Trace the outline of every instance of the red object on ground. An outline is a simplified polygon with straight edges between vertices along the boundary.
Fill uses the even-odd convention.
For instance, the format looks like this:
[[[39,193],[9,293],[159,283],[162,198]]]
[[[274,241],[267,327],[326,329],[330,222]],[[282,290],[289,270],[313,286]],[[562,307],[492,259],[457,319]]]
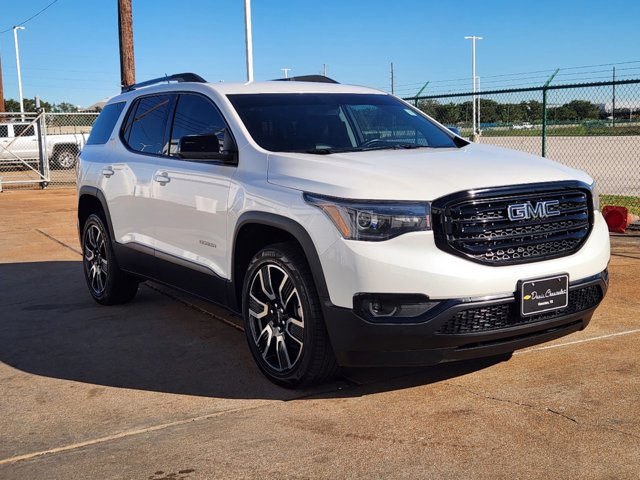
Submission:
[[[626,207],[618,206],[606,206],[602,209],[602,213],[607,224],[610,232],[620,233],[624,233],[630,223],[629,219],[628,210]]]

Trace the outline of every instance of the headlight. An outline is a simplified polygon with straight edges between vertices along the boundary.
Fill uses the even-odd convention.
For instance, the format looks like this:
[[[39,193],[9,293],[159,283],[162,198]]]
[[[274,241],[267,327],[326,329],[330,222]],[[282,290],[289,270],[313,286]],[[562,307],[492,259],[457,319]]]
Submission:
[[[354,240],[380,241],[389,239],[408,232],[431,230],[431,219],[430,204],[425,202],[370,201],[366,200],[350,200],[305,193],[304,197],[305,201],[321,209],[334,224],[344,238]]]
[[[596,181],[594,181],[590,186],[590,188],[592,196],[593,206],[594,210],[599,211],[600,209],[600,203],[599,194]]]

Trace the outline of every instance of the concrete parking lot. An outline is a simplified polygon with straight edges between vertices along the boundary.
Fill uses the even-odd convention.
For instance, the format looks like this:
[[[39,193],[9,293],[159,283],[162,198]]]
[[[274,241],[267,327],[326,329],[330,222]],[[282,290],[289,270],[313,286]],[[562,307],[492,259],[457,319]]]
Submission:
[[[640,310],[640,238],[614,237],[609,294],[585,331],[516,353],[509,362],[477,361],[431,368],[350,370],[331,383],[308,391],[291,391],[274,386],[262,377],[250,356],[238,319],[204,303],[156,284],[143,285],[134,303],[119,307],[100,307],[90,297],[83,282],[75,220],[75,190],[4,190],[0,199],[0,479],[70,478],[193,479],[232,478],[637,478],[640,474]]]

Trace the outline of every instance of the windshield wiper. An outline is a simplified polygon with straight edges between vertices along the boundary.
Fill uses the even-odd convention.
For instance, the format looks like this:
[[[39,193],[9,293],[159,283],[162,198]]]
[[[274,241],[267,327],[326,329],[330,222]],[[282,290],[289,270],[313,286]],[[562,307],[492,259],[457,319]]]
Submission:
[[[305,153],[323,155],[329,154],[336,153],[334,149],[328,148],[315,148],[311,149],[305,150]]]
[[[424,145],[411,144],[403,143],[396,144],[391,144],[365,147],[358,150],[360,151],[381,150],[390,149],[394,150],[403,149],[411,149],[424,148],[428,148],[428,146]]]

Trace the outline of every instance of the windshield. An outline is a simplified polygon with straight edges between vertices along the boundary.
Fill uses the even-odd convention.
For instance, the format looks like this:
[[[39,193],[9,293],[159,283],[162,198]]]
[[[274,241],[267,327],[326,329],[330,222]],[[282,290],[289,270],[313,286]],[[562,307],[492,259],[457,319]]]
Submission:
[[[306,94],[250,94],[228,95],[229,99],[255,141],[264,149],[276,152],[304,152],[321,154],[382,149],[398,149],[427,147],[434,148],[457,147],[454,137],[431,121],[392,96],[379,94]]]

